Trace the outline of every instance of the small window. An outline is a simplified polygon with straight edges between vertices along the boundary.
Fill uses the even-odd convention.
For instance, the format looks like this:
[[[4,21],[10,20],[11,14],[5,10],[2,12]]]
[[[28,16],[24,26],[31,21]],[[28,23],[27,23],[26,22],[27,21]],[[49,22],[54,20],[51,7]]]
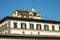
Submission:
[[[21,23],[21,29],[26,29],[26,23]]]
[[[4,29],[3,28],[3,24],[2,27],[2,32]]]
[[[49,26],[48,25],[44,25],[44,30],[49,30]]]
[[[5,30],[5,25],[2,25],[2,31]]]
[[[0,33],[2,31],[2,27],[0,25]]]
[[[60,25],[59,27],[59,32],[60,30]]]
[[[17,22],[14,22],[14,28],[17,28]]]
[[[52,25],[52,31],[56,30],[54,29],[54,25]]]
[[[30,29],[34,29],[34,24],[30,24]]]
[[[7,29],[7,23],[5,23],[5,29]]]
[[[40,24],[36,24],[36,29],[41,30],[41,25]]]
[[[34,13],[33,16],[36,16],[37,13]]]
[[[6,29],[5,24],[4,23],[3,28],[5,31]]]

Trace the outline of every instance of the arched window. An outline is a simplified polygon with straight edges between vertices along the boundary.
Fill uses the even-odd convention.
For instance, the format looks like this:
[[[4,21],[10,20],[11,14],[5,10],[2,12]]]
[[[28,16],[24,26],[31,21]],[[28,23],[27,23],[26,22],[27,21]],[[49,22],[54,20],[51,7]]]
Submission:
[[[2,31],[2,27],[0,25],[0,33]]]
[[[44,25],[44,30],[49,30],[49,25]]]

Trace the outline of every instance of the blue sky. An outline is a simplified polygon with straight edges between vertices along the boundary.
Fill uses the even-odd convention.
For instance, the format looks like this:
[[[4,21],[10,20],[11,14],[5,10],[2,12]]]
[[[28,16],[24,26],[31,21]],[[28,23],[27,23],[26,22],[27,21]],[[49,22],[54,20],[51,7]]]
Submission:
[[[35,10],[40,12],[40,13],[42,17],[42,19],[49,19],[54,20],[55,19],[59,21],[60,21],[60,0],[0,0],[0,19],[6,16],[12,16],[13,11],[17,9],[22,10],[26,7],[27,10],[31,10],[32,8],[33,6]]]

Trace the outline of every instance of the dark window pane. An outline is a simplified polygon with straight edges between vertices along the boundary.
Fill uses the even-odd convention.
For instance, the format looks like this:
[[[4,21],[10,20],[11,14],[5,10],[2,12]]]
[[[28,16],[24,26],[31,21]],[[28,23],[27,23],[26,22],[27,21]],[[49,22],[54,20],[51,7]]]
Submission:
[[[59,27],[59,32],[60,30],[60,25]]]
[[[33,16],[36,16],[37,13],[34,13]]]
[[[7,23],[5,23],[5,29],[7,29]]]
[[[3,30],[3,24],[2,26],[2,32]]]
[[[36,29],[41,30],[41,25],[40,24],[36,24]]]
[[[2,27],[0,27],[0,33],[2,31]]]
[[[14,22],[14,28],[17,28],[17,22]]]
[[[48,25],[44,25],[44,30],[49,30],[49,26]]]
[[[34,29],[34,24],[30,24],[30,29]]]
[[[55,30],[53,25],[52,27],[52,31],[54,31]]]
[[[26,23],[21,23],[21,29],[26,29]]]

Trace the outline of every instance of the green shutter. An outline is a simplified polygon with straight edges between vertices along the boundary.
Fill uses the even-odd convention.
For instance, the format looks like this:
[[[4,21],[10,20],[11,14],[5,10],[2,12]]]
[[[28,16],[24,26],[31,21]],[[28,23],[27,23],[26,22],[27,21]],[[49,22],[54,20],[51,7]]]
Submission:
[[[30,24],[30,29],[34,29],[34,24]]]
[[[44,25],[44,30],[49,30],[49,26],[48,25]]]
[[[17,22],[14,22],[14,28],[17,28]]]
[[[36,24],[36,29],[41,30],[41,25],[40,24]]]
[[[59,27],[59,32],[60,30],[60,25]]]
[[[21,23],[21,29],[26,29],[26,23]]]
[[[54,28],[54,24],[52,27],[52,31],[56,30]]]

